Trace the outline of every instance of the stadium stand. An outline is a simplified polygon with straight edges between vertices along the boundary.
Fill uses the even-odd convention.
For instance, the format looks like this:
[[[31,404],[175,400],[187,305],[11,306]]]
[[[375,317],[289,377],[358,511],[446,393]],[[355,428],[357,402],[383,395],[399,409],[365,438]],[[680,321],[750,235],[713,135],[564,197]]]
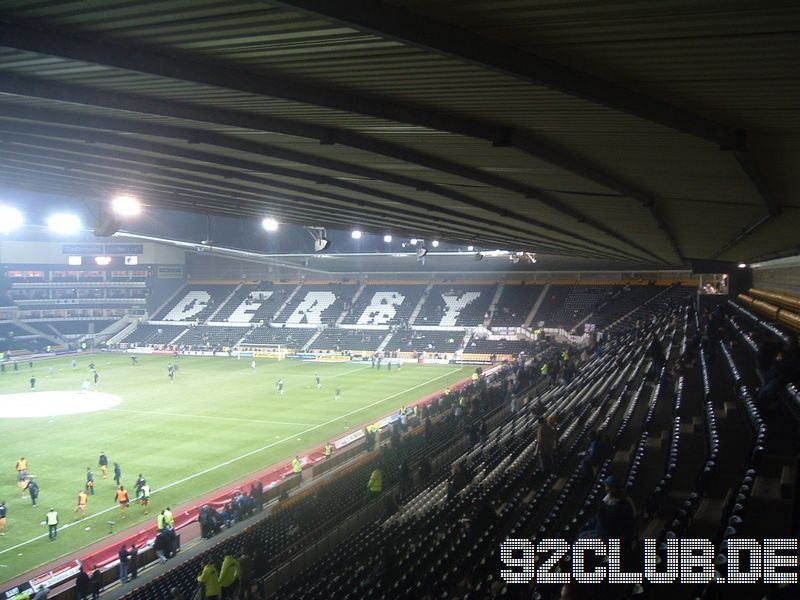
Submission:
[[[376,285],[370,284],[365,287],[342,322],[346,324],[371,325],[408,325],[412,313],[423,294],[426,286],[422,285],[405,285],[399,284]]]
[[[191,327],[175,341],[175,343],[190,350],[195,350],[202,349],[219,351],[225,348],[230,348],[234,346],[250,331],[250,327],[219,327],[198,325],[200,326]]]
[[[243,285],[220,309],[214,317],[214,321],[225,321],[233,323],[269,323],[273,321],[277,312],[297,286],[289,285],[272,285],[263,283],[259,285]]]
[[[132,346],[165,345],[169,343],[184,331],[186,330],[186,326],[172,325],[164,325],[142,324],[122,340],[125,343]]]
[[[288,348],[300,349],[307,343],[316,332],[313,328],[269,327],[257,327],[252,329],[242,342],[244,344],[248,343],[255,344],[269,344],[284,345]]]
[[[490,285],[478,285],[454,284],[452,285],[433,285],[421,310],[412,325],[451,327],[467,327],[481,325],[485,318],[497,286]]]
[[[332,325],[342,315],[343,311],[350,308],[352,299],[359,286],[343,284],[309,284],[301,286],[292,299],[275,318],[275,322],[283,323],[287,325],[308,324],[317,325],[321,324]]]
[[[387,351],[444,353],[453,352],[459,348],[464,337],[462,332],[454,331],[431,331],[409,330],[401,330],[394,333],[386,348]]]
[[[517,327],[522,326],[543,290],[543,285],[505,285],[491,318],[490,327]]]
[[[492,340],[473,336],[464,348],[464,353],[475,354],[498,355],[512,355],[516,356],[523,352],[529,352],[534,348],[534,343],[526,340],[512,340],[506,339]]]
[[[58,335],[68,337],[86,335],[90,333],[90,329],[94,332],[101,331],[115,322],[115,320],[94,321],[88,320],[69,320],[47,321],[33,321],[29,320],[28,323],[46,334],[50,334],[54,332]]]
[[[171,305],[161,310],[152,320],[159,321],[189,321],[202,323],[212,314],[236,287],[231,285],[194,284],[185,286],[176,296],[176,301]]]
[[[621,287],[617,286],[610,297],[605,298],[603,302],[593,310],[589,320],[598,329],[602,329],[631,312],[664,290],[664,288],[656,285],[627,285]]]
[[[307,350],[332,350],[338,352],[352,352],[356,351],[373,353],[372,352],[376,351],[381,342],[387,335],[386,331],[347,329],[324,329]]]
[[[535,314],[532,325],[547,328],[556,328],[563,327],[563,323],[559,322],[555,315],[560,313],[565,300],[572,291],[574,286],[565,284],[552,284],[547,291],[546,295],[543,299],[536,314]]]

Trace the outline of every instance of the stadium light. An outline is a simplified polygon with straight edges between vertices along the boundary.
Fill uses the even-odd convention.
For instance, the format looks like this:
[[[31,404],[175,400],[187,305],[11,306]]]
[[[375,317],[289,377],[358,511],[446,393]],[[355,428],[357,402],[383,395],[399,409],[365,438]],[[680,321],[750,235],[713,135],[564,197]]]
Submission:
[[[262,226],[265,230],[269,232],[273,232],[278,230],[278,222],[273,218],[269,217],[265,217],[262,221]]]
[[[745,263],[739,263],[738,266],[738,268],[743,269],[747,267],[747,264]]]
[[[47,225],[49,230],[55,233],[64,234],[71,234],[78,233],[82,227],[81,221],[77,215],[66,213],[57,213],[52,215],[48,218]]]
[[[15,208],[10,206],[0,206],[0,232],[4,233],[8,233],[21,227],[24,222],[24,218],[21,212]]]
[[[112,257],[108,256],[96,256],[94,259],[95,263],[99,266],[106,266],[110,265],[112,261]]]
[[[123,194],[115,197],[112,201],[112,209],[117,215],[130,217],[139,215],[141,212],[141,205],[138,199],[131,195]]]
[[[417,245],[417,244],[419,240],[415,238],[411,238],[413,239],[410,239],[410,244],[413,245]]]
[[[435,248],[437,248],[439,245],[439,241],[437,240],[433,240],[432,242],[432,246]]]
[[[467,247],[467,251],[472,252],[474,250],[474,246],[471,245]]]
[[[351,237],[356,240],[357,240],[361,239],[362,235],[362,232],[359,230],[355,230],[351,232]]]
[[[391,237],[393,236],[386,234],[388,235],[384,235],[383,240],[386,243],[391,243],[393,238]]]

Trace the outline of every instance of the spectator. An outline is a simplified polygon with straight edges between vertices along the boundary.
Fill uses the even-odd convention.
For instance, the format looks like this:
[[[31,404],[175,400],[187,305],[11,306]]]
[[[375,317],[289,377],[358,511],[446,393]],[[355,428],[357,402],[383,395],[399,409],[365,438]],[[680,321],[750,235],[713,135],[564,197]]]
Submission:
[[[91,577],[92,599],[95,600],[99,597],[103,587],[102,574],[99,569],[97,565],[93,565],[93,569]]]
[[[121,583],[124,584],[128,582],[129,552],[123,543],[118,553],[119,565],[119,578]]]
[[[536,437],[539,456],[539,460],[542,470],[549,471],[553,465],[558,441],[558,435],[555,429],[555,417],[552,415],[546,419],[542,415],[538,419],[539,426]]]
[[[197,580],[202,586],[204,597],[207,600],[213,598],[220,599],[221,587],[220,589],[219,575],[216,568],[211,561],[206,561],[200,574],[198,575]]]

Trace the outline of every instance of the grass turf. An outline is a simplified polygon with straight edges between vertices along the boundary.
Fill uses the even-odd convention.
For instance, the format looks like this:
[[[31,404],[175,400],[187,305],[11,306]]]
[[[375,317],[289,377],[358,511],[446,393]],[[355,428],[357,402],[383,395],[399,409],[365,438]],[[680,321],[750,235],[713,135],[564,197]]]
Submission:
[[[287,458],[302,450],[344,435],[347,431],[460,380],[471,374],[467,367],[406,365],[399,371],[375,370],[359,363],[312,363],[259,360],[253,373],[248,360],[225,357],[173,357],[144,355],[134,367],[128,355],[98,354],[79,357],[77,370],[71,368],[71,358],[36,361],[32,370],[20,361],[18,373],[9,369],[0,378],[0,408],[3,394],[29,392],[30,373],[36,373],[38,391],[79,391],[93,359],[101,379],[93,389],[119,395],[123,401],[112,409],[91,413],[43,418],[8,418],[0,411],[3,474],[0,478],[0,500],[5,500],[8,508],[6,535],[0,538],[0,581],[6,582],[31,569],[105,538],[108,532],[107,520],[116,520],[116,530],[151,519],[165,506],[173,507]],[[132,490],[140,472],[151,486],[151,516],[145,518],[142,508],[132,502],[126,520],[119,520],[116,510],[97,514],[114,506],[113,461],[121,464],[124,485]],[[36,508],[16,487],[15,461],[24,455],[41,491]],[[95,472],[96,495],[90,496],[87,514],[82,523],[75,511],[77,491],[84,487],[87,465]],[[58,540],[49,542],[43,516],[51,506],[60,513]],[[97,461],[100,451],[106,451],[110,464],[108,480],[102,480]],[[167,380],[167,363],[176,362],[180,365],[173,384]],[[285,396],[277,395],[275,382],[280,377],[285,383]],[[339,401],[333,399],[337,383],[343,390]],[[314,373],[320,374],[322,389],[314,386]]]

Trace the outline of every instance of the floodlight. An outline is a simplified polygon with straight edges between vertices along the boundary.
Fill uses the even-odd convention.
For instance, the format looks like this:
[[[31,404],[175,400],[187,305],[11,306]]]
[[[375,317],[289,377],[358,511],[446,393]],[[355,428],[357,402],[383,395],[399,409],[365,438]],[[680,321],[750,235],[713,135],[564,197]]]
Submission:
[[[68,256],[68,260],[67,261],[68,265],[73,266],[80,266],[82,263],[82,257],[77,255],[70,255],[72,256]]]
[[[0,206],[0,232],[4,233],[8,233],[22,226],[24,218],[21,212],[15,208],[10,206]]]
[[[388,235],[384,235],[383,240],[386,243],[391,243],[393,238],[391,237],[393,236],[386,234]]]
[[[265,217],[262,221],[262,226],[265,230],[269,232],[273,232],[278,230],[278,222],[273,218],[269,217]]]
[[[435,248],[439,246],[439,241],[437,240],[433,240],[432,242],[432,246]]]
[[[739,263],[738,266],[738,268],[743,269],[747,267],[747,264],[745,263]]]
[[[410,239],[410,244],[413,245],[417,245],[417,244],[419,240],[415,238],[411,238],[413,239]]]
[[[81,221],[77,215],[66,213],[57,213],[49,216],[47,223],[49,229],[54,233],[67,234],[71,234],[78,233],[82,227]]]
[[[108,266],[112,261],[112,257],[108,256],[96,256],[94,259],[95,263],[99,266]]]
[[[135,216],[141,213],[141,205],[139,201],[135,196],[124,194],[115,197],[112,201],[112,209],[117,215],[124,216]]]
[[[351,233],[351,237],[354,239],[359,240],[362,236],[362,232],[359,230],[353,230]]]

